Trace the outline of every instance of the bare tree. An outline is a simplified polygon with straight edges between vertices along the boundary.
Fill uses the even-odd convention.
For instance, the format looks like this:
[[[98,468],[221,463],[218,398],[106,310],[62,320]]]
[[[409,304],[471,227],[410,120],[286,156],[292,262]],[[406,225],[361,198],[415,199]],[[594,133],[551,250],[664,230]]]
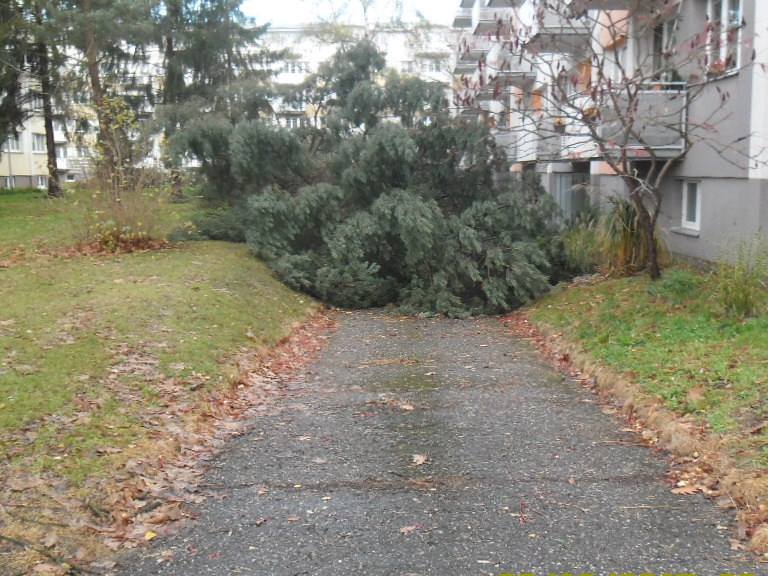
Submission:
[[[717,79],[753,64],[754,56],[744,21],[706,15],[699,26],[681,26],[681,14],[686,1],[636,0],[597,2],[590,0],[529,0],[519,9],[486,16],[485,32],[462,40],[458,58],[477,63],[475,69],[459,78],[454,105],[464,109],[481,109],[491,122],[515,136],[517,160],[530,159],[547,162],[601,160],[625,185],[648,244],[647,271],[654,280],[661,275],[655,232],[664,200],[664,183],[673,169],[696,147],[708,147],[726,162],[745,166],[761,155],[750,149],[748,133],[726,138],[724,128],[733,112],[732,94],[720,88]],[[595,9],[593,5],[610,5],[613,9]]]

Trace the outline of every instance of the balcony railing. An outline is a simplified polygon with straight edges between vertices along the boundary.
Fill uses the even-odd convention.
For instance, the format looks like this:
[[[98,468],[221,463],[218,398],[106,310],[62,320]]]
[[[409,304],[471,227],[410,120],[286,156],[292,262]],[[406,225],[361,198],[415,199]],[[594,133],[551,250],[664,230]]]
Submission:
[[[453,23],[453,28],[471,28],[473,23],[472,15],[474,10],[471,8],[460,7],[457,10]]]
[[[532,34],[528,42],[528,47],[545,52],[572,53],[582,51],[588,47],[591,31],[588,22],[584,19],[576,17],[570,17],[570,9],[564,4],[562,8],[558,9],[546,7],[538,11],[536,16],[537,20]]]
[[[630,106],[627,96],[623,93],[617,96],[617,104],[608,106],[601,111],[601,121],[597,131],[601,139],[607,141],[609,147],[619,150],[623,149],[631,156],[637,158],[655,156],[661,158],[676,157],[686,150],[687,104],[688,106],[686,83],[667,83],[651,86],[638,92],[634,106]],[[627,127],[621,121],[631,117],[634,121]]]
[[[471,27],[474,34],[503,34],[509,30],[510,19],[514,13],[511,7],[487,7],[487,0],[476,0],[472,12],[472,23]]]
[[[476,63],[488,53],[495,44],[492,40],[487,37],[479,37],[471,35],[464,35],[460,40],[458,46],[458,61],[464,63],[472,62]]]

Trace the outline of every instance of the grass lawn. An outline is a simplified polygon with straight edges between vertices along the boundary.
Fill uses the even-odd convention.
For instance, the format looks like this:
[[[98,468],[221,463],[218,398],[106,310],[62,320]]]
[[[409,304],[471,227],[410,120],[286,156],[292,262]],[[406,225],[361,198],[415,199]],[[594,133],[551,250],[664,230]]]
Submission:
[[[604,280],[593,284],[560,287],[530,308],[530,316],[535,323],[542,323],[563,334],[566,339],[578,343],[594,358],[615,370],[629,375],[650,395],[678,414],[690,415],[730,441],[725,443],[740,465],[752,468],[768,468],[768,431],[759,428],[768,417],[768,314],[742,321],[729,319],[721,313],[711,277],[681,268],[667,271],[661,282],[653,283],[645,277]]]
[[[88,193],[82,190],[68,189],[64,199],[54,200],[49,199],[44,191],[32,190],[0,190],[0,259],[12,252],[20,250],[31,251],[38,249],[56,249],[71,246],[85,238],[87,227],[85,220],[87,211],[93,208],[93,203],[89,202]],[[187,222],[196,209],[194,202],[175,204],[158,202],[160,209],[157,213],[158,226],[160,233],[167,233]]]
[[[12,487],[14,476],[44,478],[47,485],[86,501],[95,496],[87,491],[118,472],[129,458],[148,454],[160,431],[151,423],[162,418],[168,399],[191,408],[206,401],[211,391],[230,386],[235,356],[244,350],[270,348],[317,307],[313,301],[284,287],[243,245],[212,242],[187,242],[160,250],[118,255],[55,255],[35,248],[65,248],[76,240],[71,220],[76,197],[52,202],[35,193],[0,194],[0,254],[22,253],[4,268],[0,267],[0,464],[0,477]],[[160,219],[169,231],[189,218],[191,205],[168,205]],[[0,532],[35,540],[35,529],[0,514]],[[0,512],[5,504],[41,510],[25,489],[0,498]],[[0,541],[0,566],[6,557]]]

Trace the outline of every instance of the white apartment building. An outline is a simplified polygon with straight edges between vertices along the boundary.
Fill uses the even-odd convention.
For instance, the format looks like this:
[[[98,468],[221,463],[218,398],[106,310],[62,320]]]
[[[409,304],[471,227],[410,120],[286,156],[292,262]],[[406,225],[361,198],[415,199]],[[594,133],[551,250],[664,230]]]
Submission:
[[[454,61],[455,104],[459,115],[491,123],[508,152],[513,171],[535,170],[569,217],[576,214],[589,197],[597,203],[609,195],[626,193],[625,184],[611,167],[608,158],[625,158],[638,173],[648,169],[654,157],[657,165],[672,160],[660,183],[664,198],[658,226],[671,252],[704,260],[723,259],[727,246],[768,231],[768,112],[762,100],[768,84],[768,2],[764,0],[472,0],[461,0],[453,26],[462,34]],[[622,133],[619,119],[586,106],[597,97],[589,91],[629,77],[648,79],[633,96],[638,119],[631,134]],[[615,133],[621,144],[607,150],[605,135]],[[604,144],[600,148],[589,127]]]

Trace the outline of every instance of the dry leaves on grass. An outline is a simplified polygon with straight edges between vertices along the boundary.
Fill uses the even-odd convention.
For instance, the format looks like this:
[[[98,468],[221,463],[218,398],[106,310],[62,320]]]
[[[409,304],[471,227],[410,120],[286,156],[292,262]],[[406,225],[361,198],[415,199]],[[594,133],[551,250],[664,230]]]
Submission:
[[[142,426],[150,430],[151,449],[145,445],[125,449],[124,464],[107,478],[88,481],[77,497],[64,481],[52,474],[37,476],[2,470],[10,502],[0,495],[0,523],[9,526],[3,517],[9,509],[50,510],[48,521],[60,525],[55,539],[45,537],[50,531],[20,520],[13,525],[18,534],[30,534],[31,550],[50,550],[51,557],[61,557],[57,569],[68,563],[83,572],[109,561],[103,551],[135,547],[164,536],[190,518],[188,506],[203,500],[198,488],[205,464],[228,438],[245,432],[248,419],[285,393],[283,382],[295,376],[323,347],[334,322],[328,315],[318,314],[303,325],[295,326],[291,334],[268,353],[245,352],[236,360],[237,372],[226,388],[213,392],[202,392],[191,401],[188,386],[177,378],[163,378],[152,352],[139,348],[119,347],[115,362],[104,384],[117,390],[124,375],[151,382],[160,395],[156,408],[144,410]],[[141,400],[125,386],[119,397],[132,402]],[[72,422],[88,417],[91,408],[84,403]],[[112,446],[101,446],[98,451],[105,457],[118,452]],[[41,553],[36,566],[57,565]],[[69,559],[74,545],[83,551],[78,559]]]

